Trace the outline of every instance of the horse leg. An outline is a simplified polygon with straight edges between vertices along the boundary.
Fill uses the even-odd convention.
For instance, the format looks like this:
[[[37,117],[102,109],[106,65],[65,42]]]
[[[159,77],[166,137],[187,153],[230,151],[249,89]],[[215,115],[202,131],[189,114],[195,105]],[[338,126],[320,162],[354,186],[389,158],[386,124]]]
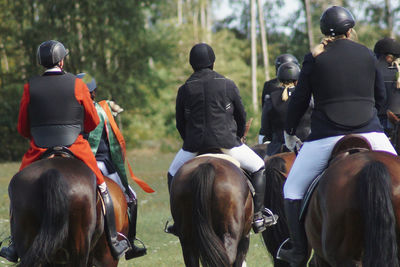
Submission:
[[[233,267],[242,267],[244,261],[249,248],[250,239],[250,235],[248,234],[247,236],[243,237],[240,241],[238,245],[236,257]]]
[[[185,265],[187,267],[199,267],[199,255],[197,250],[194,246],[192,241],[188,240],[184,240],[184,238],[180,238],[180,241],[182,249]]]

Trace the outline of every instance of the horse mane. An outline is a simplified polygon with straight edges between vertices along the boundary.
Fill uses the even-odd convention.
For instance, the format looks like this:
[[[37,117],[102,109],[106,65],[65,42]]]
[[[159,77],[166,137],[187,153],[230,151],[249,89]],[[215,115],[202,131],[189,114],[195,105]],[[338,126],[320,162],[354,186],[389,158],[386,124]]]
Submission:
[[[276,225],[269,227],[262,233],[264,242],[267,248],[271,255],[275,256],[278,249],[281,243],[289,237],[289,232],[287,227],[286,218],[283,205],[283,186],[285,182],[286,178],[285,173],[287,172],[286,167],[286,163],[284,159],[278,156],[274,156],[267,159],[265,165],[265,173],[267,182],[266,187],[264,203],[265,207],[271,210],[280,217]]]

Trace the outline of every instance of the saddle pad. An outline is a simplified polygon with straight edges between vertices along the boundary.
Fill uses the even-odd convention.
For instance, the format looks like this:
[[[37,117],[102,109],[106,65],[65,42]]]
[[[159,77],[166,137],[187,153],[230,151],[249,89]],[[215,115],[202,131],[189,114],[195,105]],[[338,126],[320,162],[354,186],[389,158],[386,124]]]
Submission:
[[[196,157],[211,157],[223,159],[229,161],[235,165],[240,168],[240,163],[234,158],[233,157],[226,154],[218,154],[206,153],[208,154],[203,154]]]
[[[325,171],[315,178],[308,188],[303,198],[300,211],[299,220],[301,221],[304,219],[309,202],[314,191],[318,184],[320,179],[324,173]]]

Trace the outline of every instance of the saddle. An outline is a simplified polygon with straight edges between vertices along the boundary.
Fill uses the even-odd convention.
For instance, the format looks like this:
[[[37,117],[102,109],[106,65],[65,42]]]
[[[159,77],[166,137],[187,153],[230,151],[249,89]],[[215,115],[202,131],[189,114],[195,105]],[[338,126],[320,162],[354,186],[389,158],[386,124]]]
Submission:
[[[342,159],[352,154],[372,150],[371,145],[367,139],[360,135],[352,134],[343,137],[336,143],[331,153],[330,159],[328,161],[328,166],[334,162],[338,160]],[[299,220],[303,220],[310,200],[313,193],[325,171],[318,175],[309,186],[303,198],[301,208]]]
[[[207,157],[205,156],[222,159],[226,160],[230,162],[242,170],[246,177],[247,177],[246,181],[249,187],[249,188],[252,195],[253,197],[255,193],[255,190],[253,186],[250,181],[250,177],[248,173],[243,169],[241,167],[239,161],[236,160],[236,159],[229,155],[225,154],[223,154],[221,150],[215,150],[217,151],[213,151],[206,153],[199,153],[197,157]]]
[[[64,146],[54,146],[56,147],[51,147],[46,150],[41,156],[40,159],[45,159],[57,157],[72,158],[76,158],[74,154],[68,148]]]

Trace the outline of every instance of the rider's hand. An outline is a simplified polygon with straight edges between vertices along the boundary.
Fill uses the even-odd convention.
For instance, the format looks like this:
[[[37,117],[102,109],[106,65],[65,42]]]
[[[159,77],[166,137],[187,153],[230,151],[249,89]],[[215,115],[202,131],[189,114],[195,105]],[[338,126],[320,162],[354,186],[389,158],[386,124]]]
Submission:
[[[284,133],[285,144],[288,149],[293,152],[297,144],[297,148],[299,148],[300,147],[302,143],[300,139],[295,135],[289,135],[285,130]]]

